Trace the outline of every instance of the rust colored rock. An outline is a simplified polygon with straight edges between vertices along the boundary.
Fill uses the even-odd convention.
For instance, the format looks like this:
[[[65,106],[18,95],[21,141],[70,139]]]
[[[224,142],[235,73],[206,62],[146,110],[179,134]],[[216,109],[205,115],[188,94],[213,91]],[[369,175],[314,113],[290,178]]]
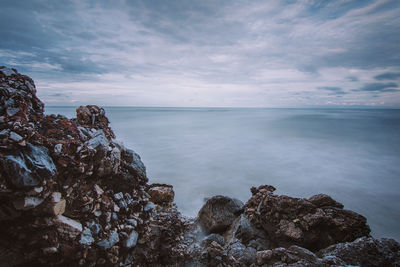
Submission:
[[[173,190],[173,189],[172,185],[162,184],[152,184],[149,189],[148,192],[150,194],[151,198],[152,201],[157,204],[169,203],[173,202],[175,194]]]
[[[97,129],[102,129],[108,138],[114,138],[115,136],[112,130],[109,126],[109,121],[108,119],[105,115],[105,113],[104,109],[99,107],[95,105],[88,105],[86,106],[81,106],[76,109],[77,119],[78,123],[83,126],[89,127]]]

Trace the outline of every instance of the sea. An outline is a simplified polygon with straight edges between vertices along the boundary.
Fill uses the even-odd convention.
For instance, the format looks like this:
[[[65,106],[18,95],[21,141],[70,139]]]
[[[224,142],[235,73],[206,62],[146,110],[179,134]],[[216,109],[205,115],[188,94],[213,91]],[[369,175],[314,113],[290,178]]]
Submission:
[[[195,216],[207,198],[216,195],[225,195],[245,201],[250,198],[250,187],[268,184],[277,188],[276,193],[297,197],[307,197],[324,192],[343,204],[346,208],[366,216],[374,237],[390,237],[400,241],[400,110],[392,109],[370,109],[314,108],[306,109],[284,108],[164,108],[142,107],[105,107],[106,114],[118,139],[139,154],[146,167],[150,183],[166,183],[174,185],[175,201],[183,215]],[[75,107],[46,107],[46,114],[61,114],[70,118],[75,117]]]

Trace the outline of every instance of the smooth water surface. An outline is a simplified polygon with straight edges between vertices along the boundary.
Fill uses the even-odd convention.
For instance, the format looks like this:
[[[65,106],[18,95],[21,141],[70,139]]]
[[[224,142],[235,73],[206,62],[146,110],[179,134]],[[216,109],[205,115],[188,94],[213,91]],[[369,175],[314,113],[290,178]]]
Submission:
[[[110,107],[105,110],[118,139],[123,141],[125,145],[139,153],[146,167],[150,181],[173,184],[176,195],[175,200],[182,213],[195,217],[205,198],[219,194],[231,196],[246,201],[250,196],[250,187],[265,184],[275,185],[278,194],[285,194],[297,197],[309,197],[318,193],[326,193],[345,205],[345,208],[353,210],[366,216],[375,236],[380,237],[393,237],[400,242],[400,110],[334,109],[235,109],[213,108],[154,108]],[[75,118],[75,107],[46,107],[46,113],[58,113]]]

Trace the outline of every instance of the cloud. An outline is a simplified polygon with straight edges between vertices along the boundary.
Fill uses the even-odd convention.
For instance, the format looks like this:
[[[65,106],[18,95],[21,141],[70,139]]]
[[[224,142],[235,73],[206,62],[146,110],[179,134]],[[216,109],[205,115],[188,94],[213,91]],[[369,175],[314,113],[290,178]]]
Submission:
[[[377,80],[395,80],[399,78],[400,78],[400,72],[396,73],[392,72],[385,72],[387,73],[383,73],[374,77]]]
[[[339,95],[343,95],[347,93],[345,92],[344,92],[342,88],[338,87],[318,87],[318,89],[330,91],[333,94]]]
[[[400,74],[400,32],[398,15],[400,11],[400,2],[395,0],[343,1],[237,1],[233,3],[225,1],[125,1],[65,1],[35,0],[24,3],[20,1],[3,0],[0,12],[0,64],[16,68],[34,78],[43,100],[62,105],[95,102],[102,105],[179,106],[297,106],[322,105],[339,95],[343,104],[356,102],[360,105],[370,102],[371,94],[359,95],[367,90],[352,91],[345,88],[362,88],[379,80],[390,80],[383,74]],[[389,105],[400,105],[400,98],[390,93]],[[382,99],[396,87],[390,87],[377,91]],[[69,99],[56,93],[68,91]]]
[[[367,84],[356,90],[357,91],[377,92],[398,92],[399,90],[394,88],[398,88],[398,86],[396,83],[392,82],[388,83],[371,83]]]

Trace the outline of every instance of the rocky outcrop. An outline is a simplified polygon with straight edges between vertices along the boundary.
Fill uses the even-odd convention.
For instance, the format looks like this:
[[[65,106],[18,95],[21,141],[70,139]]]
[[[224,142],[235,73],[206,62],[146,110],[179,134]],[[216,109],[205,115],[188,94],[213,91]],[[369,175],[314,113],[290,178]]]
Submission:
[[[0,258],[3,266],[48,264],[46,265],[83,265],[87,266],[116,264],[125,265],[133,263],[143,265],[154,263],[171,263],[185,257],[183,248],[178,246],[189,223],[180,214],[173,203],[173,186],[166,186],[168,192],[160,197],[163,201],[162,206],[152,202],[145,167],[138,154],[114,140],[114,134],[103,109],[96,106],[82,106],[77,108],[77,119],[69,119],[60,115],[44,115],[42,102],[36,97],[35,84],[29,77],[19,74],[16,70],[0,67],[0,132],[1,138],[0,153]]]
[[[400,244],[390,239],[375,239],[369,236],[370,230],[363,216],[343,208],[342,204],[323,194],[316,195],[308,199],[295,198],[273,194],[275,187],[266,185],[251,189],[252,197],[244,204],[238,200],[222,196],[209,198],[198,214],[198,218],[186,218],[181,215],[173,201],[175,194],[171,185],[161,184],[149,185],[145,167],[139,155],[115,140],[104,110],[96,105],[77,107],[77,118],[69,119],[60,115],[44,115],[43,110],[44,105],[36,96],[36,88],[31,78],[20,74],[14,69],[0,67],[0,266],[231,266],[339,266],[348,265],[371,266],[400,266]]]
[[[271,186],[259,186],[261,187],[251,189],[252,196],[245,206],[245,213],[253,224],[260,229],[263,229],[274,242],[279,246],[286,247],[290,245],[297,245],[315,251],[336,243],[352,241],[359,237],[368,236],[370,232],[370,228],[366,223],[366,218],[352,211],[343,209],[343,205],[335,201],[327,195],[319,195],[306,199],[275,195],[273,192],[276,189]]]

